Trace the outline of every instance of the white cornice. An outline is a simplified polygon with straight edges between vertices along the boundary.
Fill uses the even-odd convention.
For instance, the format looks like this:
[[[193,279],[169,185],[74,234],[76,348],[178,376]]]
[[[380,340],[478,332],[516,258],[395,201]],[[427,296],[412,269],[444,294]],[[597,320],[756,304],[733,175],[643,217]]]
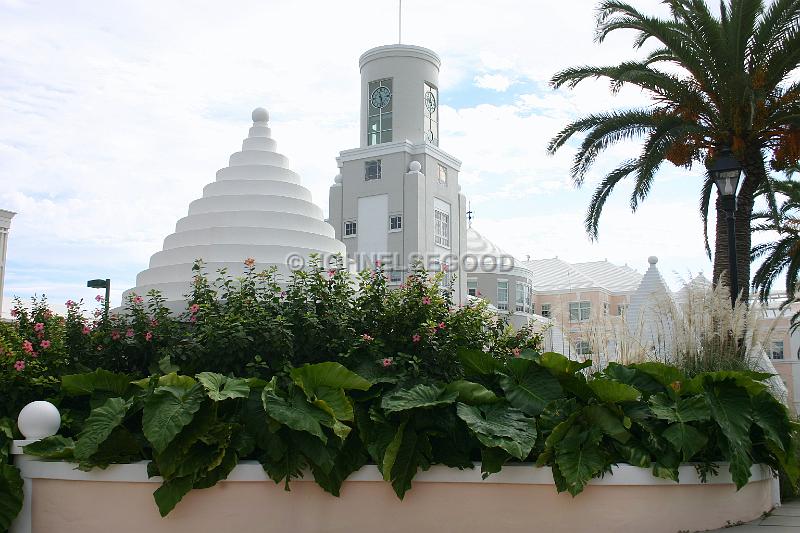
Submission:
[[[386,57],[412,57],[429,61],[438,69],[441,65],[441,61],[438,55],[431,50],[420,46],[410,45],[395,44],[393,45],[386,45],[373,48],[363,53],[359,59],[359,69],[363,69],[364,65],[370,61]]]
[[[433,145],[427,143],[419,144],[414,144],[408,140],[389,143],[384,143],[362,148],[358,148],[342,151],[337,158],[337,167],[342,168],[344,162],[357,160],[372,157],[377,157],[392,154],[401,151],[408,153],[410,155],[419,155],[423,154],[432,156],[440,160],[457,171],[460,171],[461,161],[455,158],[441,149]]]

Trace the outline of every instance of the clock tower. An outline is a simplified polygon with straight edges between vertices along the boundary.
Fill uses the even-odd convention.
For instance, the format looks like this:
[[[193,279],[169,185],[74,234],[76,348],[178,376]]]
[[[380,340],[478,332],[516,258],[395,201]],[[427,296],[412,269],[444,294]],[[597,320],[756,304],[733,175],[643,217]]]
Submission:
[[[391,283],[400,284],[414,261],[421,258],[431,271],[446,267],[450,275],[456,275],[454,300],[459,301],[466,299],[466,278],[458,269],[466,249],[466,200],[460,189],[458,178],[461,162],[440,148],[438,75],[441,59],[432,51],[423,47],[398,44],[374,48],[364,53],[359,60],[361,83],[359,148],[342,151],[337,159],[339,170],[329,195],[329,221],[336,231],[336,237],[345,243],[348,256],[357,259],[359,269],[370,265],[366,261],[383,260]]]

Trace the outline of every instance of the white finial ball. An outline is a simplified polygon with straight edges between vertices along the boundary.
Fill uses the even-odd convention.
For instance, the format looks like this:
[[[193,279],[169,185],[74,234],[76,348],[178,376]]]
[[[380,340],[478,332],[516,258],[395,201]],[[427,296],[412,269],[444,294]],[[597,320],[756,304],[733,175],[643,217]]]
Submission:
[[[417,161],[412,161],[409,166],[409,171],[412,172],[419,172],[421,169],[421,164]]]
[[[257,107],[259,108],[254,109],[252,113],[252,118],[254,122],[268,122],[269,118],[269,114],[267,110],[261,107]]]
[[[648,263],[651,265],[656,265],[658,261],[658,258],[655,256],[650,256],[648,259]]]
[[[337,174],[334,178],[334,183],[337,184],[341,184],[342,182],[342,178],[341,174]]]
[[[34,401],[25,406],[19,413],[17,425],[20,431],[26,439],[37,440],[57,434],[61,423],[61,418],[58,409],[52,404],[46,401]]]

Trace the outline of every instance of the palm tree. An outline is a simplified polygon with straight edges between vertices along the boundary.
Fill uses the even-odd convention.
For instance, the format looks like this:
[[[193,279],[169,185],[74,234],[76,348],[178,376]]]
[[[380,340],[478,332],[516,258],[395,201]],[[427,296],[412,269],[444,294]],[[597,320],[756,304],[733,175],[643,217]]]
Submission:
[[[587,78],[608,79],[614,92],[627,84],[639,87],[654,100],[650,107],[591,114],[568,125],[551,140],[548,151],[554,153],[577,134],[585,134],[570,171],[575,185],[580,186],[599,153],[619,141],[643,138],[642,152],[607,174],[596,189],[584,221],[590,238],[597,239],[599,219],[605,202],[619,181],[631,176],[635,182],[630,204],[633,212],[648,195],[659,167],[666,161],[688,169],[696,162],[709,169],[717,149],[728,145],[743,168],[744,177],[737,196],[736,228],[739,284],[747,297],[750,278],[751,216],[756,193],[763,190],[774,216],[777,211],[767,164],[780,171],[800,159],[800,83],[788,81],[800,62],[800,0],[776,0],[766,8],[761,0],[721,0],[719,16],[712,13],[704,0],[663,0],[670,10],[669,18],[650,17],[623,1],[607,0],[599,4],[596,40],[601,42],[614,31],[627,29],[636,31],[635,49],[652,42],[657,45],[644,59],[611,66],[585,66],[566,69],[554,75],[551,86],[572,88]],[[716,283],[728,268],[728,251],[725,216],[717,215],[713,278]],[[714,185],[708,171],[700,184],[700,208],[705,230],[707,254],[711,255],[708,239],[708,209]],[[716,205],[719,214],[721,201],[717,196]]]
[[[771,213],[764,212],[754,213],[753,220],[758,223],[753,227],[754,231],[767,231],[777,233],[777,239],[771,242],[762,243],[753,247],[750,256],[754,260],[764,256],[764,260],[755,273],[752,284],[754,289],[758,290],[759,296],[764,302],[769,296],[773,285],[782,273],[786,272],[785,288],[787,300],[794,299],[800,276],[800,182],[787,180],[774,182],[774,190],[787,198],[779,207],[779,218],[776,223]]]

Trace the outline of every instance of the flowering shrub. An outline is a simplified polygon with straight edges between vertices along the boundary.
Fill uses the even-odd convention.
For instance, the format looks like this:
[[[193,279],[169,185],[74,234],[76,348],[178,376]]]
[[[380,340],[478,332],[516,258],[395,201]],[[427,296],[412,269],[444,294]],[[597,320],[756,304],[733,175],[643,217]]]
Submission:
[[[125,313],[86,320],[77,304],[69,305],[66,319],[55,316],[37,299],[29,312],[16,303],[17,322],[0,330],[3,349],[12,355],[4,359],[2,378],[21,391],[19,399],[6,402],[6,411],[13,419],[23,400],[46,397],[24,389],[39,379],[44,381],[66,420],[61,433],[25,447],[25,454],[74,461],[82,469],[149,459],[149,472],[165,480],[154,496],[162,516],[168,514],[192,488],[207,488],[226,478],[241,459],[258,459],[270,479],[286,485],[308,467],[322,488],[337,496],[344,479],[369,461],[375,463],[401,499],[410,488],[415,474],[436,464],[469,469],[479,460],[484,477],[499,471],[508,461],[529,461],[551,468],[557,489],[577,495],[591,479],[608,473],[613,464],[624,462],[651,469],[654,475],[677,481],[680,462],[695,462],[702,476],[717,471],[717,463],[725,461],[738,488],[747,483],[753,462],[765,463],[794,482],[798,476],[796,427],[763,382],[769,375],[746,371],[702,372],[690,377],[675,367],[655,362],[626,365],[611,363],[603,371],[590,373],[591,361],[577,362],[555,353],[540,353],[541,338],[528,328],[514,333],[482,304],[460,307],[452,303],[452,287],[442,285],[443,275],[414,270],[399,289],[390,290],[380,265],[353,278],[342,268],[324,270],[319,264],[296,274],[283,289],[274,271],[256,272],[250,261],[242,279],[234,280],[222,273],[211,282],[199,263],[185,314],[172,317],[158,295],[130,296]],[[21,505],[19,477],[12,467],[0,468],[0,498]],[[8,523],[0,512],[0,530]]]

